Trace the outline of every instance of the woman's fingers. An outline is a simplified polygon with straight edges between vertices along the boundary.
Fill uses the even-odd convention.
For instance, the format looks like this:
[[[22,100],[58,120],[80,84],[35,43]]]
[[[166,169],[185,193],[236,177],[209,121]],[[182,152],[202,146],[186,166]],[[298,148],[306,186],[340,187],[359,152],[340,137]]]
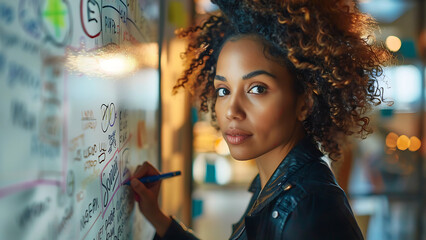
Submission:
[[[138,202],[139,209],[148,220],[154,225],[158,227],[164,225],[158,222],[158,215],[164,215],[161,211],[158,205],[158,198],[160,187],[161,181],[158,181],[150,183],[143,183],[138,180],[138,178],[155,175],[159,175],[161,173],[148,162],[144,162],[143,165],[138,166],[135,171],[130,181],[130,185],[134,193],[135,200]]]
[[[131,186],[138,196],[139,198],[143,198],[147,196],[148,195],[150,191],[147,189],[145,185],[136,179],[132,179],[130,183],[131,185]]]
[[[134,173],[133,177],[138,178],[146,176],[159,175],[160,173],[157,169],[148,162],[144,162],[142,166],[140,165],[137,167],[135,172]]]
[[[142,167],[142,165],[137,165],[136,170],[135,169],[134,173],[139,172]]]
[[[161,181],[158,181],[150,183],[142,183],[136,179],[143,177],[155,175],[159,175],[160,173],[157,169],[148,162],[144,162],[143,165],[139,165],[136,169],[132,177],[131,176],[131,181],[130,183],[132,187],[134,192],[136,193],[135,198],[135,200],[139,202],[142,197],[142,199],[148,197],[152,198],[156,198],[158,197]]]

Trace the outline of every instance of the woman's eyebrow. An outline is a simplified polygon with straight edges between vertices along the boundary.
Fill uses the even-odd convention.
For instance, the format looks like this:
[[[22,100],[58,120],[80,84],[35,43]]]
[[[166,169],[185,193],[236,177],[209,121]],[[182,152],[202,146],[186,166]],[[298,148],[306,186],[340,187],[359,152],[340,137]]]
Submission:
[[[242,79],[244,80],[252,78],[256,76],[264,74],[269,76],[275,79],[276,79],[276,76],[264,70],[257,70],[252,72],[251,72],[243,76]]]
[[[227,81],[226,78],[220,75],[215,75],[214,79],[221,81]]]
[[[276,79],[276,76],[264,70],[257,70],[252,72],[251,72],[243,76],[242,79],[244,80],[252,78],[256,76],[264,74],[269,76],[275,79]],[[217,80],[222,81],[226,81],[228,80],[224,77],[220,75],[215,75],[214,79]]]

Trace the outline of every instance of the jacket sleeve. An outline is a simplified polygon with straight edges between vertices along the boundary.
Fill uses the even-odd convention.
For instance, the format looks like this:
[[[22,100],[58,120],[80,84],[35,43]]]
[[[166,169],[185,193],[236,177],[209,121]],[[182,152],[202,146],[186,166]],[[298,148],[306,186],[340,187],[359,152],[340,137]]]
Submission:
[[[172,221],[163,238],[162,238],[156,233],[153,239],[154,240],[198,240],[198,238],[193,235],[192,231],[184,226],[184,225],[176,221],[174,217],[171,217]]]
[[[354,217],[350,206],[344,193],[330,192],[326,192],[318,193],[309,195],[299,202],[295,209],[289,216],[283,230],[281,239],[292,240],[312,239],[323,240],[343,239],[348,240],[362,240],[363,237]]]

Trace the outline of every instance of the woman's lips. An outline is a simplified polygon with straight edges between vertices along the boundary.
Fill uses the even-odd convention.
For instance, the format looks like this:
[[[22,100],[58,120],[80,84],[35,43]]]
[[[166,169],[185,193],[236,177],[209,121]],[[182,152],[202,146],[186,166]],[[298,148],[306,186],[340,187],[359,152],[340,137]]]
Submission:
[[[236,145],[243,143],[246,139],[250,137],[250,135],[225,135],[226,140],[229,144]]]
[[[233,145],[237,145],[242,143],[248,138],[252,136],[253,135],[245,131],[238,129],[230,129],[226,131],[225,132],[225,138],[228,143]]]

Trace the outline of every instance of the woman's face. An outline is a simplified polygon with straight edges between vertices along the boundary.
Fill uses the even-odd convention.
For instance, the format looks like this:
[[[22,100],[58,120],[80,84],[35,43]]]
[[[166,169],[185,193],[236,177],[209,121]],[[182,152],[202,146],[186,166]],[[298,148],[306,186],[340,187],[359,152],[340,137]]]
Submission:
[[[293,79],[287,68],[265,57],[264,48],[262,41],[252,36],[245,36],[236,40],[228,40],[224,45],[219,55],[214,83],[217,96],[215,108],[218,123],[224,138],[228,144],[232,157],[238,160],[245,160],[257,158],[263,155],[268,156],[274,156],[274,152],[278,154],[291,141],[299,138],[303,132],[300,120],[303,99],[294,92]]]

